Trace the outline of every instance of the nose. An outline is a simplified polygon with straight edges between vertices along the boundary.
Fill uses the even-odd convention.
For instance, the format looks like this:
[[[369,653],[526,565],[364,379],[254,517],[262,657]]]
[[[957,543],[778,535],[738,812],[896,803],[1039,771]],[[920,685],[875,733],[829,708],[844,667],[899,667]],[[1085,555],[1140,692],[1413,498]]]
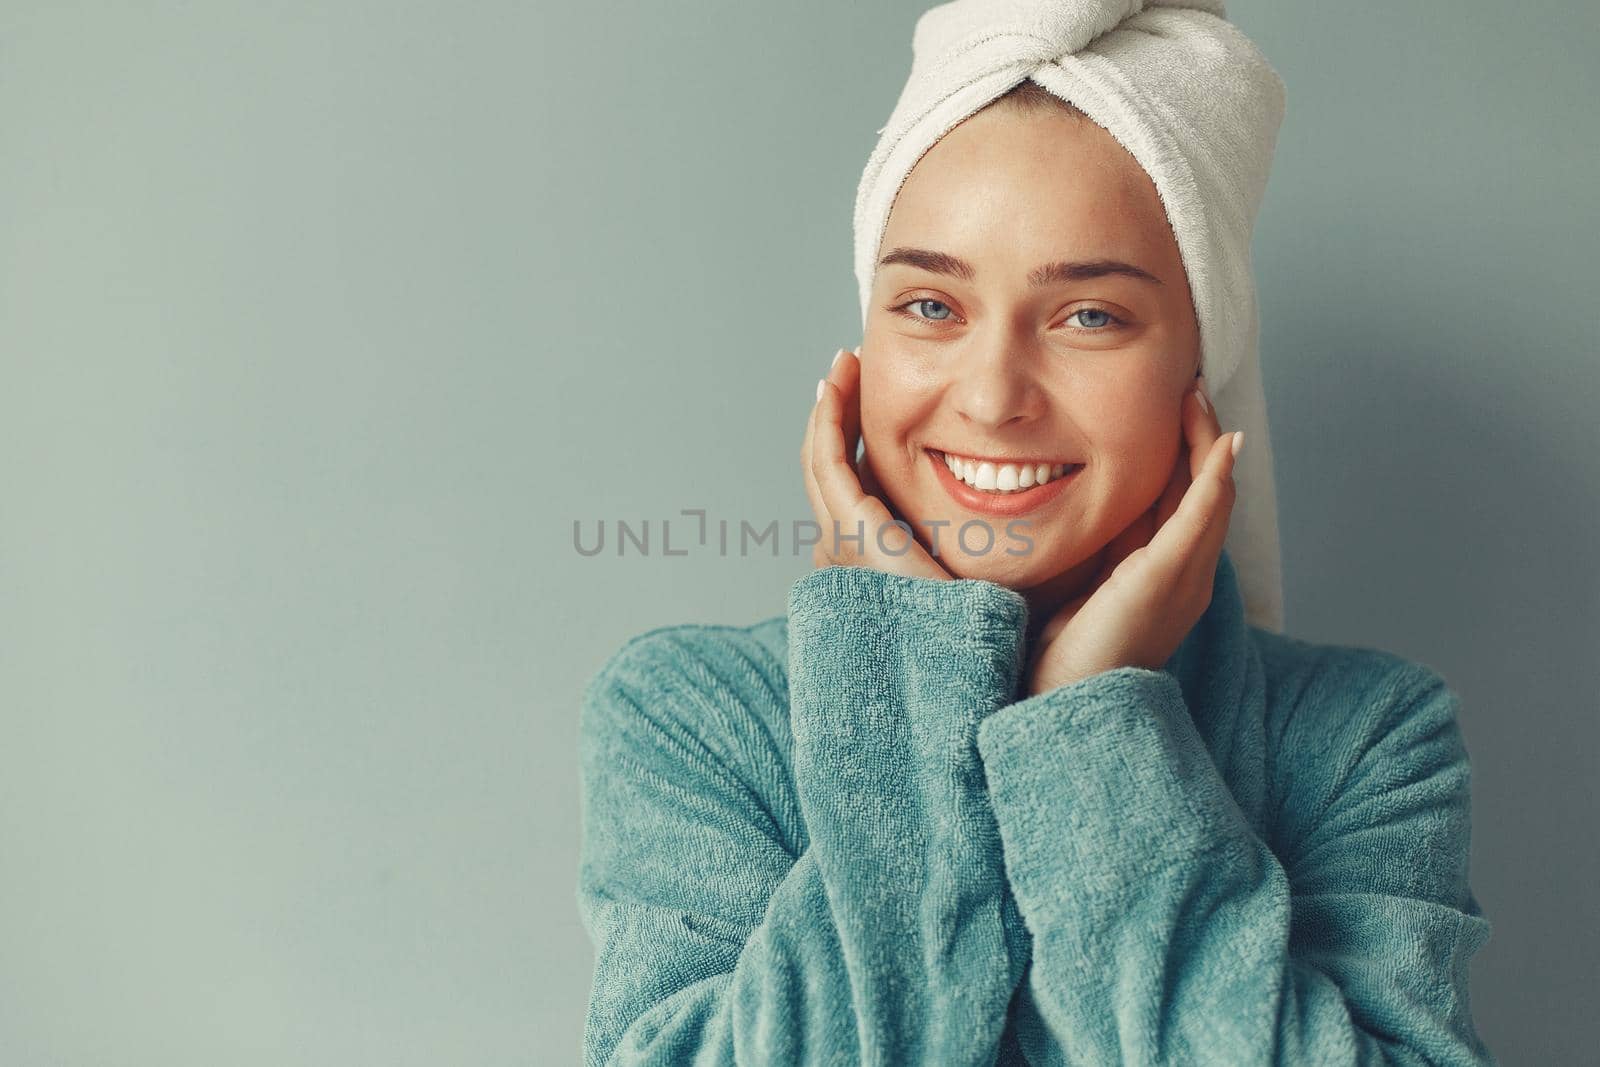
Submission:
[[[947,387],[947,395],[964,423],[974,430],[991,433],[1019,427],[1040,416],[1044,397],[1033,378],[1031,362],[1021,348],[1004,336],[984,337],[972,335],[961,357],[950,365],[951,379]]]

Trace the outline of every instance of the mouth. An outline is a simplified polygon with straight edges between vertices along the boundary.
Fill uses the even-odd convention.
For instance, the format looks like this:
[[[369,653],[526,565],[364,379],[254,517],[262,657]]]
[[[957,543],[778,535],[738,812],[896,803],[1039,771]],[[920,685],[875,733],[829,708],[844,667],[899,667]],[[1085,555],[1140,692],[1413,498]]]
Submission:
[[[972,457],[929,448],[924,450],[933,465],[935,476],[953,499],[967,510],[1006,515],[1016,515],[1033,510],[1052,500],[1072,485],[1084,464],[1060,459],[1027,457],[1015,458]]]
[[[1023,492],[1065,476],[1082,464],[1065,461],[1027,458],[1010,460],[968,456],[928,449],[932,456],[947,467],[956,480],[977,491],[1004,494]]]

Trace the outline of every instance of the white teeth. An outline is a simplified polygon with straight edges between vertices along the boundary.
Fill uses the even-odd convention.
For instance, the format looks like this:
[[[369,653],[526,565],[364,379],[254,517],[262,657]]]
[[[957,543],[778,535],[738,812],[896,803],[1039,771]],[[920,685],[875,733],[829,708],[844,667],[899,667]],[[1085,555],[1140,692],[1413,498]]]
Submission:
[[[1075,466],[1071,464],[998,464],[988,461],[977,461],[944,454],[942,459],[956,478],[981,491],[1004,493],[1014,492],[1045,484],[1065,474]]]

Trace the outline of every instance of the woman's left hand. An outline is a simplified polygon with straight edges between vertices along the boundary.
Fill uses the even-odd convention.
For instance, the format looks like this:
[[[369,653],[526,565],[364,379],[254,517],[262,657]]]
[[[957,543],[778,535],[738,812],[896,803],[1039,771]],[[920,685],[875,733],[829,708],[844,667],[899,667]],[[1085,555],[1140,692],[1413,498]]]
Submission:
[[[1213,406],[1202,400],[1203,380],[1185,396],[1180,409],[1185,440],[1168,485],[1155,505],[1108,544],[1105,562],[1089,593],[1064,604],[1041,630],[1028,666],[1029,693],[1035,695],[1123,665],[1160,670],[1206,610],[1236,496],[1233,434],[1222,434]]]

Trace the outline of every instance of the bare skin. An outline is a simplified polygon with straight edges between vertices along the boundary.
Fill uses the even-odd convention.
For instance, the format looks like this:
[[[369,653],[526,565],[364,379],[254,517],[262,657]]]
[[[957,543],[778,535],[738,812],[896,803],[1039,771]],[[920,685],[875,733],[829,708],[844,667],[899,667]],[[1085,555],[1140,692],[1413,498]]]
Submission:
[[[1204,612],[1235,499],[1233,434],[1224,434],[1199,381],[1198,325],[1178,249],[1154,185],[1133,157],[1099,126],[1053,110],[1026,112],[994,107],[965,120],[923,156],[899,192],[881,245],[884,257],[909,248],[964,260],[971,277],[952,274],[924,255],[878,266],[863,343],[836,356],[808,421],[801,456],[808,497],[824,533],[814,564],[867,566],[912,577],[985,579],[1019,591],[1029,603],[1028,692],[1042,692],[1118,666],[1161,667]],[[1029,545],[1008,537],[1008,519],[966,507],[947,490],[930,449],[966,456],[1048,460],[1081,464],[1065,489],[1022,516]],[[1118,261],[1134,265],[1159,282],[1112,274],[1030,283],[1030,272],[1058,261]],[[976,518],[994,529],[994,547],[973,552],[953,531]],[[869,533],[862,544],[832,542],[833,522],[852,532],[860,519]],[[888,523],[907,521],[915,539]]]

